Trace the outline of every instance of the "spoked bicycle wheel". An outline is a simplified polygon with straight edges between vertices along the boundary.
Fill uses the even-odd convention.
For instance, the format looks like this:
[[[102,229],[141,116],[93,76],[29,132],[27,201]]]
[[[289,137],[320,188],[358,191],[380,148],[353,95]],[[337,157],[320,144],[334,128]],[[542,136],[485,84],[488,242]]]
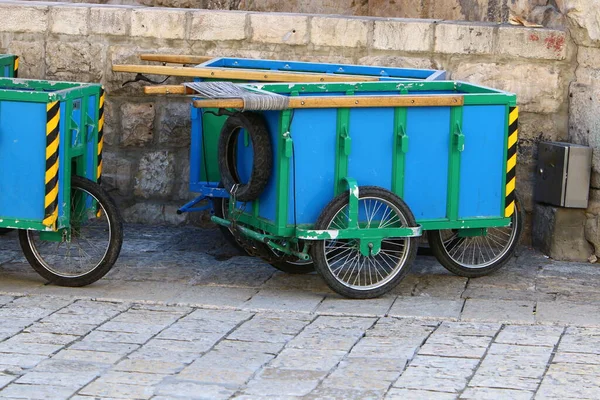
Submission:
[[[59,241],[43,240],[43,233],[31,230],[19,230],[19,239],[21,247],[27,260],[38,273],[52,283],[63,286],[84,286],[92,283],[103,277],[112,268],[118,257],[122,246],[123,234],[122,219],[114,202],[106,192],[98,183],[73,175],[71,185],[71,213],[70,240],[66,237]]]
[[[524,221],[524,212],[518,197],[515,198],[515,210],[511,218],[511,226],[499,228],[487,228],[486,235],[469,237],[459,237],[459,230],[437,230],[428,232],[428,239],[433,253],[440,263],[448,270],[459,276],[468,277],[476,277],[483,276],[497,270],[506,264],[514,254],[520,238]]]
[[[382,238],[381,249],[377,255],[364,256],[361,252],[359,239],[336,239],[317,241],[311,246],[315,267],[331,289],[344,296],[352,298],[375,298],[394,288],[408,272],[417,252],[418,238],[402,237]],[[359,187],[358,216],[359,228],[396,228],[417,226],[413,214],[403,200],[390,191],[374,186]],[[322,230],[327,229],[342,230],[348,227],[348,208],[349,200],[348,191],[337,196],[324,208],[313,229]]]

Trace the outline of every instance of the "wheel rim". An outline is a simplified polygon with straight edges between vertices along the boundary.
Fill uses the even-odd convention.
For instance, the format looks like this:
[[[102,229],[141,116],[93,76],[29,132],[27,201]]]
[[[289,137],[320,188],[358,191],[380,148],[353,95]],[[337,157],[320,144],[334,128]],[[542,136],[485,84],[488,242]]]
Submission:
[[[453,261],[465,268],[476,269],[488,267],[494,264],[508,253],[517,238],[519,220],[518,211],[516,209],[509,227],[498,228],[488,228],[486,236],[464,237],[458,237],[458,230],[440,230],[439,232],[442,245],[444,250]]]
[[[72,186],[71,213],[71,238],[70,242],[65,241],[55,242],[40,239],[40,233],[36,231],[27,231],[27,239],[33,254],[42,266],[55,275],[64,278],[76,278],[86,275],[98,267],[106,257],[112,236],[112,230],[104,207],[93,194],[82,188]],[[91,206],[94,201],[97,208]]]
[[[363,256],[360,251],[358,239],[346,239],[325,240],[323,251],[327,267],[335,279],[346,287],[356,290],[372,290],[383,286],[393,279],[402,269],[405,265],[410,251],[411,241],[407,238],[387,238],[382,240],[381,249],[377,255]],[[359,199],[359,228],[383,228],[402,227],[408,225],[405,215],[392,203],[384,199],[376,197],[365,197]],[[348,210],[348,204],[338,210],[328,225],[327,229],[343,229],[347,228]]]

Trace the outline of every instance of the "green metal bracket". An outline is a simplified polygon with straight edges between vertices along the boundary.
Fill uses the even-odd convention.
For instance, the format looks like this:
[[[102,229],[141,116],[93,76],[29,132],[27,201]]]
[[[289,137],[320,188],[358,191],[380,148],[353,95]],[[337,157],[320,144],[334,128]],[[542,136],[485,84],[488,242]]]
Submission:
[[[459,229],[458,232],[458,237],[465,238],[469,237],[486,236],[487,234],[487,228],[472,228],[470,229]]]
[[[464,151],[465,141],[465,137],[463,133],[459,124],[456,124],[454,135],[455,135],[455,142],[457,151],[461,152]]]
[[[348,134],[347,127],[348,126],[343,126],[342,129],[341,138],[341,142],[344,155],[349,156],[351,152],[351,139]]]
[[[354,229],[358,228],[358,210],[359,190],[357,182],[355,179],[348,177],[342,178],[346,183],[349,190],[348,220],[348,229]]]
[[[409,138],[407,134],[406,133],[404,125],[400,125],[398,133],[399,138],[398,136],[399,141],[398,141],[400,148],[401,152],[406,153],[408,152],[408,148]]]
[[[70,242],[70,229],[66,228],[62,228],[55,232],[43,231],[39,232],[39,236],[41,241],[61,242],[65,241]]]
[[[293,154],[293,142],[289,132],[285,132],[283,136],[284,146],[284,153],[287,158],[291,158]]]

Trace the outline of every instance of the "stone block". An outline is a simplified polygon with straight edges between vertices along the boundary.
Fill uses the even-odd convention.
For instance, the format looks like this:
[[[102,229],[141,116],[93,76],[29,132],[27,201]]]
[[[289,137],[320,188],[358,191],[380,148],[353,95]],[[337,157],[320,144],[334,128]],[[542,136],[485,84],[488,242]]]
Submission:
[[[592,170],[597,173],[600,172],[600,118],[597,117],[600,115],[600,86],[574,83],[570,87],[569,116],[569,141],[573,143],[585,145],[589,146],[593,148],[592,163]]]
[[[190,132],[191,128],[190,113],[190,106],[189,102],[178,102],[171,100],[165,104],[161,105],[159,115],[160,124],[158,128],[159,130],[159,142],[176,147],[187,147],[190,143]]]
[[[124,146],[142,146],[147,143],[152,141],[153,135],[155,112],[155,108],[153,103],[126,103],[121,108],[121,119],[122,137],[121,144]]]
[[[260,43],[270,43],[294,45],[298,45],[307,44],[309,39],[308,28],[308,17],[300,15],[280,14],[250,14],[250,20],[252,31],[252,41]]]
[[[46,46],[46,74],[48,79],[81,82],[97,82],[101,81],[103,74],[102,68],[106,61],[105,56],[105,45],[100,43],[91,43],[84,41],[66,41],[58,40],[56,41],[47,41]]]
[[[595,1],[581,0],[560,0],[556,2],[562,14],[565,14],[569,23],[570,33],[577,44],[588,46],[597,46],[600,42],[600,3]]]
[[[44,40],[41,36],[36,40],[24,40],[22,41],[12,40],[9,47],[9,52],[12,54],[18,54],[20,58],[19,71],[19,77],[31,79],[45,79],[45,63],[39,61],[44,59],[45,51]]]
[[[131,20],[131,9],[120,7],[93,7],[90,12],[89,33],[114,36],[120,36],[128,34]]]
[[[445,0],[432,1],[430,7],[431,18],[450,20],[485,21],[488,21],[488,6],[498,1],[499,0]]]
[[[564,91],[562,87],[561,71],[556,66],[550,65],[521,64],[509,63],[505,64],[493,63],[476,63],[464,62],[455,67],[451,79],[461,80],[516,93],[520,111],[543,113],[556,113],[564,103]]]
[[[175,171],[175,157],[170,151],[158,151],[145,154],[140,161],[138,172],[135,178],[134,194],[147,199],[153,196],[168,196],[171,192],[175,178],[174,169]]]
[[[410,57],[388,56],[366,56],[358,59],[358,64],[365,65],[386,66],[390,67],[424,69],[438,69],[438,66],[434,60],[427,58]]]
[[[586,221],[585,210],[563,208],[540,204],[536,204],[534,208],[533,227],[533,245],[552,258],[556,260],[571,261],[587,261],[591,254],[593,254],[593,248],[587,241],[584,234]]]
[[[363,15],[368,15],[368,1],[344,0],[297,0],[297,7],[291,9],[292,12],[299,12],[313,14]],[[281,1],[271,1],[269,2],[286,3]]]
[[[598,258],[600,255],[600,216],[597,215],[587,219],[585,225],[585,239],[593,245],[595,254]]]
[[[529,28],[506,26],[498,29],[498,42],[496,52],[501,55],[508,55],[516,57],[532,58],[536,59],[563,60],[566,58],[568,44],[565,31],[549,30],[550,29]]]
[[[185,39],[185,34],[187,11],[183,10],[152,8],[141,8],[132,10],[131,19],[131,36],[150,37],[164,39]]]
[[[352,47],[363,47],[367,45],[367,39],[370,26],[372,22],[368,20],[348,18],[320,17],[313,17],[311,21],[311,42],[316,45],[321,46]]]
[[[368,0],[368,13],[367,15],[376,17],[399,18],[427,18],[426,8],[421,0],[404,0],[401,2],[391,2],[388,0]]]
[[[376,49],[386,50],[413,51],[419,51],[423,52],[432,50],[434,30],[434,21],[428,20],[402,20],[376,20],[374,26],[373,47]]]
[[[2,22],[2,32],[11,32],[42,33],[47,31],[49,9],[46,5],[27,6],[19,4],[17,7],[15,4],[8,3],[4,4],[0,4],[0,19]]]
[[[50,32],[52,33],[74,35],[87,35],[88,31],[88,21],[90,12],[90,8],[77,6],[54,6],[50,8]]]
[[[131,184],[133,176],[133,163],[122,156],[111,152],[105,151],[103,155],[103,167],[102,184],[110,191],[117,190],[119,194],[125,196],[129,194],[131,190]]]
[[[439,53],[456,54],[489,54],[493,52],[494,26],[489,24],[459,23],[451,23],[446,22],[438,24],[435,28],[435,40],[434,51]]]
[[[192,18],[190,31],[188,37],[192,40],[213,40],[217,41],[234,40],[242,40],[246,38],[246,22],[247,14],[243,13],[230,11],[226,12],[210,11],[202,10],[193,12],[191,16]]]

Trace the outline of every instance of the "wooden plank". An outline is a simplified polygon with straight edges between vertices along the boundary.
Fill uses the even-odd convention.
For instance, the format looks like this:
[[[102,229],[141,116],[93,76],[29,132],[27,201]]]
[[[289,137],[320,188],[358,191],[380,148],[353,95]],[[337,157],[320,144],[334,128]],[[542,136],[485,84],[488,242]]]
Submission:
[[[324,97],[312,97],[290,98],[289,108],[354,108],[377,107],[414,107],[437,106],[462,106],[464,102],[463,96],[449,95],[443,95],[439,96],[346,96]],[[195,100],[193,103],[194,107],[201,108],[244,108],[243,100],[238,98],[230,99],[211,99]]]
[[[378,77],[351,75],[326,74],[310,73],[304,73],[280,71],[269,71],[245,69],[237,69],[197,67],[159,66],[157,65],[113,65],[113,71],[160,75],[191,77],[230,80],[259,81],[280,82],[353,82],[378,81]]]
[[[182,85],[159,85],[157,86],[145,86],[143,89],[145,94],[175,94],[180,95],[193,94],[194,91]]]
[[[160,54],[140,54],[140,60],[163,62],[167,63],[186,64],[200,64],[215,58],[215,57],[206,56],[186,55]]]

